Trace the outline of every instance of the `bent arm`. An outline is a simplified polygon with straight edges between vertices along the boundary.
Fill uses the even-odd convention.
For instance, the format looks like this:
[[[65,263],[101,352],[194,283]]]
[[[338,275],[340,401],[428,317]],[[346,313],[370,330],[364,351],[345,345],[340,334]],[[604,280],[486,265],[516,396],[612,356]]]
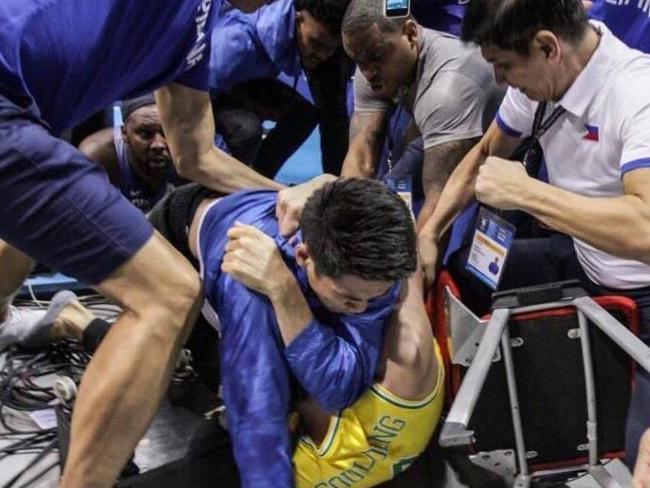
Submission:
[[[478,143],[468,152],[452,173],[439,196],[438,203],[429,215],[421,217],[418,223],[419,236],[437,242],[446,232],[454,220],[473,198],[475,180],[480,166],[488,156],[493,155],[505,157],[512,153],[519,143],[519,139],[508,135],[499,128],[494,120],[488,130]]]
[[[104,128],[88,136],[82,140],[79,146],[79,150],[90,159],[103,167],[106,171],[109,177],[110,182],[114,185],[119,185],[119,170],[117,160],[117,155],[114,142],[114,128]]]
[[[178,84],[171,84],[156,91],[155,93],[163,127],[177,171],[181,176],[218,191],[230,193],[241,189],[258,188],[281,189],[282,185],[264,177],[236,159],[215,147],[213,143],[215,130],[209,97],[207,93]]]
[[[326,410],[331,412],[350,406],[373,381],[380,357],[384,327],[393,309],[393,304],[398,292],[397,287],[380,299],[361,315],[347,315],[342,318],[339,331],[334,329],[334,324],[326,324],[315,319],[301,291],[296,285],[292,292],[283,298],[273,297],[272,301],[279,327],[286,345],[285,356],[293,373],[304,388]]]
[[[422,172],[422,182],[425,199],[423,206],[418,217],[418,223],[425,222],[437,205],[443,190],[450,176],[463,158],[474,145],[478,142],[478,138],[471,138],[445,143],[426,149],[424,155],[424,160]]]
[[[520,191],[513,195],[515,206],[532,215],[550,227],[579,239],[603,251],[620,257],[637,260],[650,264],[650,169],[638,169],[627,173],[623,176],[624,196],[609,198],[597,198],[584,196],[552,186],[541,181],[530,178],[525,179]]]
[[[341,175],[345,177],[358,177],[373,178],[376,172],[376,168],[379,158],[385,131],[386,115],[386,111],[367,111],[359,112],[355,111],[351,119],[350,126],[350,140],[348,152],[343,163]]]

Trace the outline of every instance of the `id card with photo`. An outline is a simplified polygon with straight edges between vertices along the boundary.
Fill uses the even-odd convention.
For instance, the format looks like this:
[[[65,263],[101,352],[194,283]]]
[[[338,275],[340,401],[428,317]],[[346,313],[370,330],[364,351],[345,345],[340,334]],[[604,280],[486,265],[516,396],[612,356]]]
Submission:
[[[412,192],[413,186],[412,181],[412,177],[408,175],[396,177],[388,176],[384,177],[384,183],[404,200],[413,215],[413,201]]]
[[[512,242],[514,238],[515,230],[514,226],[485,208],[481,207],[477,220],[477,224],[465,269],[495,291],[498,287]]]

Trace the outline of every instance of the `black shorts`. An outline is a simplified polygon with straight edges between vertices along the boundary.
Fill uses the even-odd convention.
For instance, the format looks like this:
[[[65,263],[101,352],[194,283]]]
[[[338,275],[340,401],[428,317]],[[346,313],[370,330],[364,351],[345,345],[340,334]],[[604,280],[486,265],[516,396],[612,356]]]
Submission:
[[[148,216],[149,220],[156,230],[178,250],[198,271],[199,267],[198,261],[191,253],[188,241],[190,227],[197,209],[203,200],[207,198],[217,198],[225,195],[206,188],[196,183],[191,183],[174,189],[154,206]]]

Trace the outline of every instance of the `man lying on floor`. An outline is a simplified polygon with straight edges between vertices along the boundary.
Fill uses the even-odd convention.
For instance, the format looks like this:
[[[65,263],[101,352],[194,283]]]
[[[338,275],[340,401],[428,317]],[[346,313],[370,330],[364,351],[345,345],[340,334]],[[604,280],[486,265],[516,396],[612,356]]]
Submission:
[[[336,479],[354,481],[356,486],[372,486],[403,470],[426,446],[439,416],[442,403],[440,370],[434,351],[429,324],[413,309],[423,306],[420,281],[412,276],[402,290],[403,297],[408,286],[417,288],[400,307],[389,327],[380,382],[372,385],[382,352],[384,329],[399,296],[399,281],[415,270],[415,235],[410,215],[402,200],[378,182],[350,179],[330,183],[318,190],[306,205],[301,218],[301,234],[290,241],[280,236],[275,215],[276,192],[260,191],[246,192],[214,200],[204,190],[193,185],[176,190],[151,213],[153,224],[186,256],[200,263],[206,289],[208,314],[221,332],[221,369],[228,424],[243,486],[293,486],[290,436],[287,424],[292,380],[296,379],[314,400],[302,403],[300,411],[310,437],[300,441],[294,454],[297,486],[313,486]],[[69,335],[75,321],[91,325],[95,334],[98,321],[64,304],[67,300],[55,299],[56,306],[66,320],[55,325]]]

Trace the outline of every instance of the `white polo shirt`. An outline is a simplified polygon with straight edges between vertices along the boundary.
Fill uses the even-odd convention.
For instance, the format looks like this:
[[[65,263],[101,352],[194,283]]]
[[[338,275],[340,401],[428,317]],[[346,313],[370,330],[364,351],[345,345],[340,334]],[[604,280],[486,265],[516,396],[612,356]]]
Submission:
[[[565,108],[565,112],[540,140],[547,166],[550,184],[575,193],[591,197],[617,197],[624,193],[622,178],[624,173],[641,168],[650,168],[650,56],[629,48],[616,38],[601,22],[591,22],[602,34],[599,45],[586,66],[560,101],[547,107],[547,116],[559,105]],[[598,284],[617,289],[629,289],[650,286],[650,266],[637,261],[619,258],[599,250],[575,238],[574,244],[580,264],[591,280]],[[530,100],[520,90],[509,88],[497,116],[497,123],[502,130],[512,136],[525,136],[530,134],[538,102]]]

